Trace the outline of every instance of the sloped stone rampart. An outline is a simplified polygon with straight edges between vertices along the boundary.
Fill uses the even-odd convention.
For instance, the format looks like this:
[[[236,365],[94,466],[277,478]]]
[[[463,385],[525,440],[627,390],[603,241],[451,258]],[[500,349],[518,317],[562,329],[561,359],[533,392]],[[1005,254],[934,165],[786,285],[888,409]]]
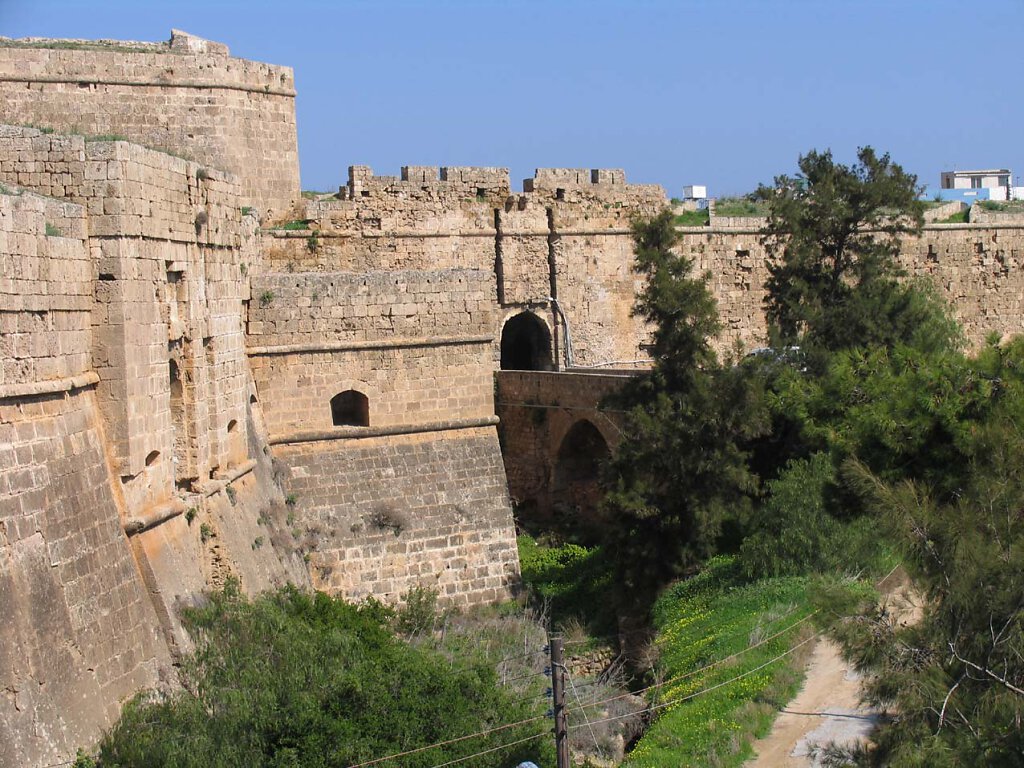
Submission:
[[[314,586],[355,599],[373,595],[392,602],[416,586],[437,590],[446,604],[470,604],[507,599],[518,580],[518,556],[497,436],[492,425],[456,430],[277,446],[274,453],[288,469],[287,490],[295,496],[297,517],[308,529],[321,531],[319,547],[309,557]]]

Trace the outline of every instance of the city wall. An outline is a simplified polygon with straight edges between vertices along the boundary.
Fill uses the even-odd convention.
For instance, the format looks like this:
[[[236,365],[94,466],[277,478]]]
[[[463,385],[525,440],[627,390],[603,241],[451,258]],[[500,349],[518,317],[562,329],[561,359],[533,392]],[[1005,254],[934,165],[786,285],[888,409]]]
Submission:
[[[900,263],[910,277],[929,280],[938,288],[963,326],[969,344],[976,348],[992,332],[1005,336],[1024,332],[1024,225],[1011,216],[988,214],[983,223],[953,224],[927,224],[919,236],[904,237],[901,246]],[[741,226],[737,224],[731,227],[693,227],[681,229],[681,250],[693,258],[696,270],[710,273],[710,287],[715,296],[724,328],[718,344],[722,350],[732,349],[737,342],[747,351],[765,344],[767,328],[763,312],[764,288],[768,275],[766,255],[755,219],[752,226]]]
[[[0,123],[41,126],[61,132],[97,136],[116,136],[187,157],[204,165],[236,174],[241,181],[243,204],[257,206],[265,217],[283,216],[298,197],[299,187],[294,78],[292,69],[230,57],[228,47],[174,30],[168,43],[107,42],[0,38]]]
[[[409,166],[392,178],[355,165],[338,194],[297,204],[298,178],[292,71],[231,58],[221,45],[175,32],[169,44],[0,41],[0,119],[48,129],[0,126],[0,553],[0,607],[11,619],[0,632],[0,765],[43,765],[67,759],[114,720],[123,700],[142,687],[174,683],[174,662],[189,645],[178,620],[180,608],[232,577],[250,594],[289,581],[352,597],[375,595],[391,600],[416,587],[433,587],[452,605],[494,600],[513,593],[518,576],[511,499],[562,520],[587,519],[597,508],[596,472],[621,438],[621,415],[599,405],[645,357],[646,327],[630,313],[641,282],[634,273],[630,221],[666,205],[662,188],[628,183],[619,170],[541,169],[514,192],[505,169]],[[967,225],[931,225],[904,245],[907,272],[934,280],[949,299],[975,345],[989,332],[1020,333],[1024,224],[994,215]],[[681,248],[709,273],[724,325],[719,346],[764,344],[763,294],[767,270],[756,221],[738,219],[681,230]]]
[[[0,142],[0,555],[4,560],[0,600],[5,617],[2,642],[0,720],[3,765],[49,764],[66,758],[115,720],[121,703],[140,688],[174,681],[174,662],[189,643],[179,623],[179,609],[232,576],[250,593],[287,582],[308,583],[301,543],[286,534],[284,497],[279,487],[246,363],[242,319],[248,288],[239,266],[252,254],[243,237],[237,181],[225,174],[125,142],[95,142],[22,128],[1,127]],[[256,547],[264,537],[282,542],[280,546]],[[60,193],[60,200],[32,192]]]
[[[622,170],[540,169],[524,183],[524,193],[512,193],[507,169],[406,166],[399,176],[374,176],[369,168],[354,165],[338,195],[306,202],[301,229],[270,229],[264,233],[265,269],[280,272],[350,272],[361,274],[396,270],[473,269],[486,276],[488,298],[493,306],[493,358],[498,366],[502,329],[509,318],[527,310],[537,315],[550,338],[549,367],[637,361],[646,332],[641,321],[630,316],[639,278],[632,272],[632,239],[629,227],[633,216],[654,213],[665,203],[664,191],[656,186],[628,184]],[[564,321],[568,322],[573,355],[566,361]]]

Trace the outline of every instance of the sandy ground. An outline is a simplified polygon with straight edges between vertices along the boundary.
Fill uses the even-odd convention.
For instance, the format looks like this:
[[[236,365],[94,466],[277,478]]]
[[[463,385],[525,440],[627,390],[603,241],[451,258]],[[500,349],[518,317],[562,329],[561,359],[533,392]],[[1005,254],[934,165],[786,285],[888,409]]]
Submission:
[[[832,742],[848,743],[865,738],[873,724],[874,713],[859,705],[860,686],[858,678],[842,659],[836,646],[829,639],[820,639],[812,652],[803,688],[777,718],[769,735],[752,743],[757,757],[746,763],[747,768],[804,768],[817,765],[811,754],[813,745]]]
[[[753,743],[756,756],[745,764],[745,768],[806,768],[821,765],[813,756],[813,747],[830,743],[847,744],[866,739],[871,730],[877,713],[861,705],[859,676],[842,659],[837,646],[830,639],[822,638],[817,643],[811,655],[802,689],[777,718],[769,734]],[[899,575],[879,586],[890,595],[890,604],[902,623],[912,623],[920,618],[920,599],[910,591],[904,579]]]

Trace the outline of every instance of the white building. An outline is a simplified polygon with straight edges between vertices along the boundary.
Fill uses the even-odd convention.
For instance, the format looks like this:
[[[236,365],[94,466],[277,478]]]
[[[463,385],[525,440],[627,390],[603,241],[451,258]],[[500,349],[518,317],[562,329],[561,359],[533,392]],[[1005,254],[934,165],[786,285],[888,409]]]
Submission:
[[[973,170],[951,171],[941,173],[941,189],[990,189],[999,187],[1005,189],[1010,186],[1012,173],[1009,169],[990,169],[986,170]]]

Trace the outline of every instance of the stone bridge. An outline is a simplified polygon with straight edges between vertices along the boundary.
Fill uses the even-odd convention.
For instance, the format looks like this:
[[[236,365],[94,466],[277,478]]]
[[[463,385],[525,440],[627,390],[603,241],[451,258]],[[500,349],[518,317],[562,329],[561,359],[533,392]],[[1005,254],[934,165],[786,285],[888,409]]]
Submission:
[[[602,467],[622,439],[623,412],[606,401],[638,371],[577,368],[561,371],[503,370],[496,373],[495,408],[500,420],[499,435],[511,499],[520,522],[558,527],[598,522],[600,497],[599,480]]]

